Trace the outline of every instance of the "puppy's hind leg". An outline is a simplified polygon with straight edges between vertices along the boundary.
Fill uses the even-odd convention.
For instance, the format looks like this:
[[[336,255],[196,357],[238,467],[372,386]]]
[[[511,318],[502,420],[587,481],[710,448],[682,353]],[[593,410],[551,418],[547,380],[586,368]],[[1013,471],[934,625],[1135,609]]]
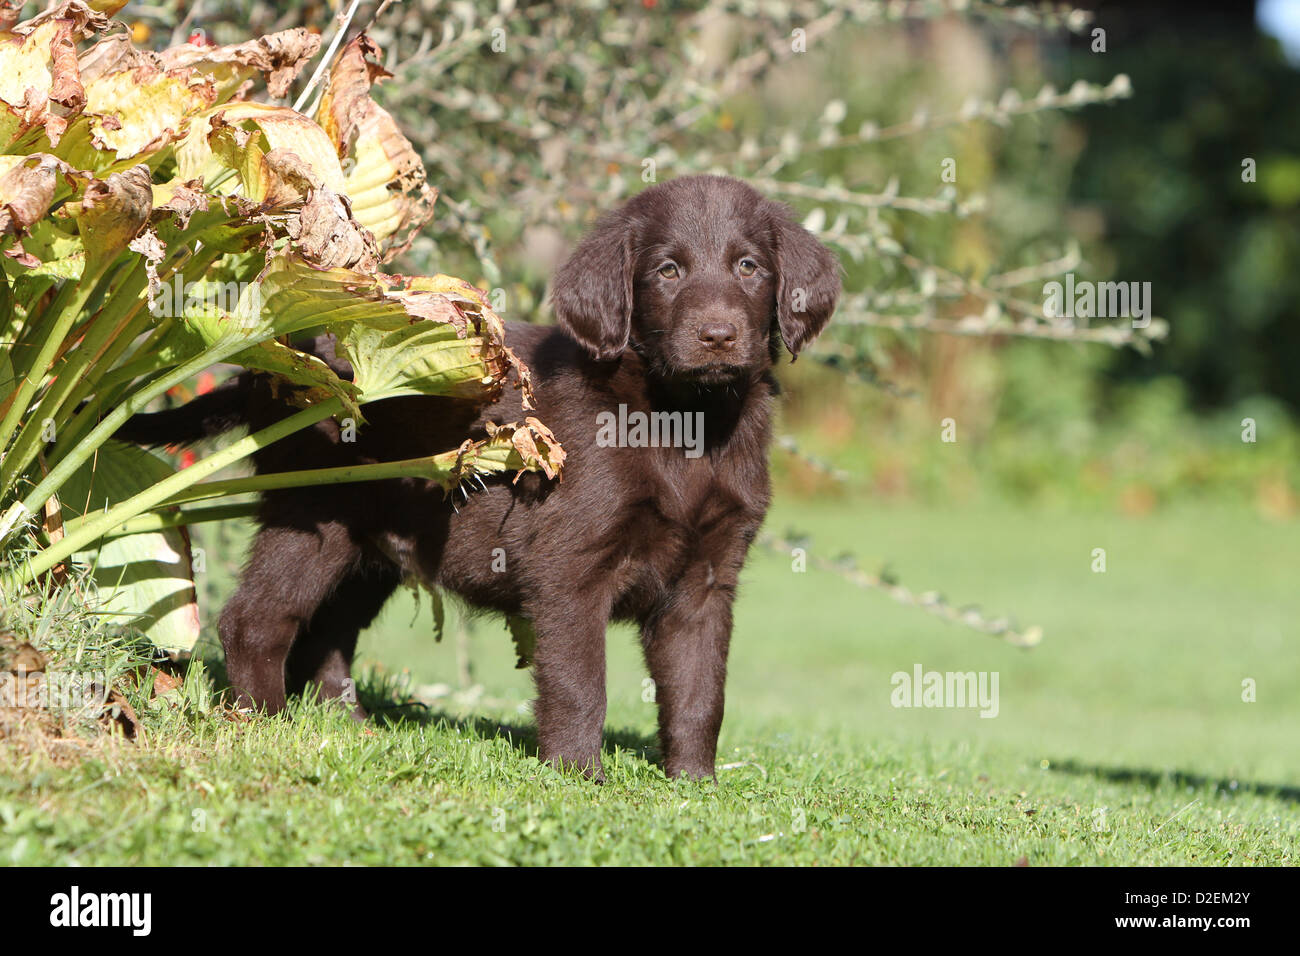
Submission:
[[[255,540],[247,567],[236,591],[222,612],[219,627],[229,678],[241,704],[277,713],[285,707],[285,666],[290,650],[301,629],[310,622],[333,591],[358,569],[362,551],[345,526],[339,523],[304,524],[294,527],[278,524],[263,528]]]
[[[300,694],[313,685],[322,699],[340,699],[352,705],[352,716],[362,721],[368,715],[357,700],[351,676],[351,667],[359,632],[372,622],[400,582],[400,571],[393,564],[376,562],[363,565],[343,581],[319,607],[308,625],[298,636],[289,653],[286,669],[288,694]]]

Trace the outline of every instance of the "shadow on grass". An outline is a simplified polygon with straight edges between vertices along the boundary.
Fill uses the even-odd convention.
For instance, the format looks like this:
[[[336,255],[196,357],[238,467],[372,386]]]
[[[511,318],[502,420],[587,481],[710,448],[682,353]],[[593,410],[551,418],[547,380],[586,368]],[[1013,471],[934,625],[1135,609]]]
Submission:
[[[395,702],[381,698],[372,701],[363,692],[362,703],[370,713],[370,723],[382,726],[394,726],[408,721],[424,725],[440,725],[483,740],[503,738],[520,753],[534,758],[538,757],[537,731],[534,723],[502,721],[479,715],[471,715],[433,708],[416,702]],[[617,748],[657,765],[661,764],[656,737],[625,729],[604,730],[602,737],[602,751],[608,754]]]
[[[369,713],[368,724],[377,728],[392,727],[408,722],[426,726],[439,725],[485,740],[503,738],[521,754],[535,758],[538,754],[536,725],[532,723],[505,721],[434,708],[410,698],[396,681],[371,672],[363,675],[358,682],[358,695],[361,705]],[[656,736],[626,729],[613,729],[602,733],[602,750],[608,754],[617,748],[662,767]],[[217,693],[233,698],[223,657],[218,654],[202,654],[202,659]]]
[[[1230,797],[1246,795],[1271,798],[1292,803],[1300,803],[1300,787],[1277,784],[1256,783],[1229,778],[1217,778],[1179,771],[1162,772],[1146,769],[1098,766],[1066,760],[1061,762],[1051,761],[1051,771],[1080,776],[1092,776],[1111,782],[1144,786],[1154,790],[1166,785],[1199,790],[1209,787]]]

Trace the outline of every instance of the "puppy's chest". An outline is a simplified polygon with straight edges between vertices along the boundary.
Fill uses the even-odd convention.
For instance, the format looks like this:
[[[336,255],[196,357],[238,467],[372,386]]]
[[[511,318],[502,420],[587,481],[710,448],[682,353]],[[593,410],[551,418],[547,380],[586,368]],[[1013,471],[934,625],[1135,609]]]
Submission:
[[[617,533],[610,539],[609,561],[614,571],[616,593],[635,606],[643,600],[649,601],[696,566],[719,574],[744,551],[743,539],[761,523],[767,496],[745,494],[737,484],[736,462],[681,459],[674,461],[661,461],[646,469],[642,493],[626,502],[617,522]]]

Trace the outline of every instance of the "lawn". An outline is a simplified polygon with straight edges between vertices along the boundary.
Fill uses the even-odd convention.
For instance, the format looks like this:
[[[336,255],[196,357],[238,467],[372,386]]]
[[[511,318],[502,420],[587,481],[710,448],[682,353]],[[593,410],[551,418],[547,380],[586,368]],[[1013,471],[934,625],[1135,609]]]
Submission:
[[[237,722],[192,708],[149,711],[145,743],[95,744],[76,760],[0,745],[0,860],[17,863],[597,864],[1296,864],[1300,839],[1300,633],[1300,539],[1293,524],[1269,524],[1247,511],[1187,505],[1143,517],[1035,509],[992,503],[956,508],[866,500],[790,501],[775,507],[768,529],[808,533],[814,550],[832,556],[851,549],[869,571],[887,564],[904,584],[1044,628],[1042,645],[1027,651],[901,605],[816,568],[797,574],[788,555],[755,551],[742,584],[716,785],[666,781],[655,761],[654,713],[632,632],[611,630],[605,787],[541,767],[534,759],[528,672],[516,670],[506,630],[490,619],[474,620],[462,640],[454,614],[442,643],[434,644],[429,605],[403,593],[363,638],[364,697],[378,716],[358,727],[327,706],[301,705],[292,719]],[[892,707],[891,674],[924,671],[997,672],[998,716],[982,719],[977,709]],[[1092,571],[1096,547],[1106,549],[1106,572]],[[1243,681],[1254,681],[1255,701],[1243,702]]]

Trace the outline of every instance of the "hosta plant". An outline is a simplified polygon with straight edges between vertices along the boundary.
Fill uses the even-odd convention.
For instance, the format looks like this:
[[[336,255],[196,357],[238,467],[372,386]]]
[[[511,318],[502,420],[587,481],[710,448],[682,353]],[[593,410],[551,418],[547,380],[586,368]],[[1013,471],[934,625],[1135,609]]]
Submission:
[[[384,75],[364,34],[339,48],[308,114],[280,104],[318,50],[319,37],[299,28],[223,47],[187,44],[159,52],[136,49],[126,28],[109,18],[121,3],[70,1],[24,23],[0,23],[0,482],[0,538],[6,594],[39,584],[77,560],[93,565],[106,610],[136,621],[162,646],[183,650],[198,636],[185,524],[248,509],[231,497],[270,487],[417,475],[453,489],[476,473],[526,468],[556,474],[564,452],[539,420],[503,423],[488,436],[429,458],[345,469],[214,480],[212,476],[274,441],[332,415],[364,426],[366,403],[410,393],[491,401],[512,372],[527,401],[528,375],[506,346],[502,323],[477,287],[449,276],[410,277],[382,270],[430,219],[436,194],[408,141],[369,92]],[[110,437],[129,417],[197,373],[224,362],[276,376],[297,411],[279,423],[226,444],[184,469]],[[350,382],[290,341],[329,331],[356,372]]]

